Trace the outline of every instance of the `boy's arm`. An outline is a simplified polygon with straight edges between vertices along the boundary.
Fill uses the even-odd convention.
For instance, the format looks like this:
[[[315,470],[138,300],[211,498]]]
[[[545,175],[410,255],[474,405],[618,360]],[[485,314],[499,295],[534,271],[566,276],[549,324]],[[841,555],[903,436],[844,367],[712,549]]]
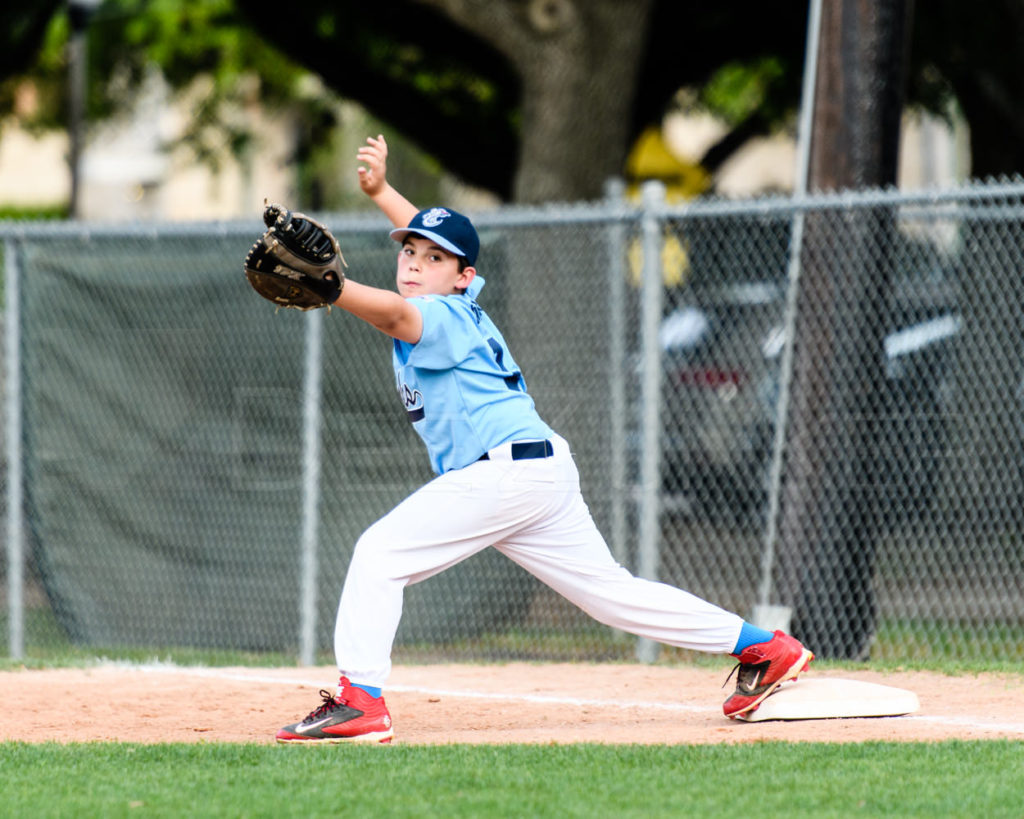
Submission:
[[[414,344],[420,341],[423,325],[422,316],[419,310],[398,293],[365,285],[346,279],[342,292],[334,305],[363,320],[382,332],[394,338]]]
[[[419,210],[387,182],[386,173],[387,144],[381,134],[376,138],[367,138],[367,145],[358,150],[358,159],[366,165],[358,169],[360,187],[375,203],[389,219],[396,228],[406,227]]]
[[[418,343],[422,334],[422,316],[419,310],[396,292],[368,286],[347,279],[341,294],[334,304],[368,323],[382,332],[394,338],[411,343]],[[366,165],[358,168],[360,187],[375,203],[396,227],[406,227],[419,210],[388,183],[386,177],[387,144],[381,134],[376,138],[367,138],[367,144],[358,150],[358,159]]]

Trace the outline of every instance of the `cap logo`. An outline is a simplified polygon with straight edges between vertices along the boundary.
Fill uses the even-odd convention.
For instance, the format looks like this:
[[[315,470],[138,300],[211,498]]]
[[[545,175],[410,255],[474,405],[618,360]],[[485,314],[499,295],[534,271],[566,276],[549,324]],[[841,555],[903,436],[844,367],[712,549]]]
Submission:
[[[439,207],[431,208],[431,209],[422,215],[422,223],[424,227],[434,228],[440,226],[445,218],[451,217],[451,213],[447,210]]]

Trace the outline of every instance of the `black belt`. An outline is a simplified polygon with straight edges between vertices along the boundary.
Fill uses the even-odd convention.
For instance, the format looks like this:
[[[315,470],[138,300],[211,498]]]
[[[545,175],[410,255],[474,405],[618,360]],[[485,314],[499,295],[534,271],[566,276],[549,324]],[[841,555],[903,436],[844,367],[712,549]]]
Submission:
[[[549,440],[529,442],[516,442],[511,445],[511,457],[513,461],[545,458],[553,456],[553,446]],[[478,460],[490,460],[489,455],[486,451]]]

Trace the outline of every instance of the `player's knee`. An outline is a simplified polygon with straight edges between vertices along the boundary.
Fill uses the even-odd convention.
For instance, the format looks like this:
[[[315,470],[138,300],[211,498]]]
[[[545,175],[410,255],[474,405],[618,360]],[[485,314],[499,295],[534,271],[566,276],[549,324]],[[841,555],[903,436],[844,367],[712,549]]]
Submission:
[[[369,571],[377,567],[383,570],[390,563],[388,556],[390,549],[390,539],[385,536],[380,527],[372,526],[360,536],[355,545],[351,562],[353,566]]]

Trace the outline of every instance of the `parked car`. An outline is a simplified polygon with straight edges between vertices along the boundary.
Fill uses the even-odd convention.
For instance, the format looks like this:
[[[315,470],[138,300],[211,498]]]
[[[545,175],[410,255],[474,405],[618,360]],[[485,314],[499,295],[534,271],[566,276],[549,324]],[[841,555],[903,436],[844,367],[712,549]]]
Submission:
[[[670,510],[705,516],[743,517],[764,510],[773,446],[782,354],[785,342],[783,319],[784,288],[777,283],[756,281],[687,292],[661,323],[659,338],[663,361],[662,452],[663,505]],[[916,303],[912,299],[897,303],[891,331],[885,336],[885,389],[881,405],[882,460],[875,472],[888,506],[896,514],[923,509],[932,495],[943,454],[950,388],[950,353],[963,324],[958,313],[942,303]]]

